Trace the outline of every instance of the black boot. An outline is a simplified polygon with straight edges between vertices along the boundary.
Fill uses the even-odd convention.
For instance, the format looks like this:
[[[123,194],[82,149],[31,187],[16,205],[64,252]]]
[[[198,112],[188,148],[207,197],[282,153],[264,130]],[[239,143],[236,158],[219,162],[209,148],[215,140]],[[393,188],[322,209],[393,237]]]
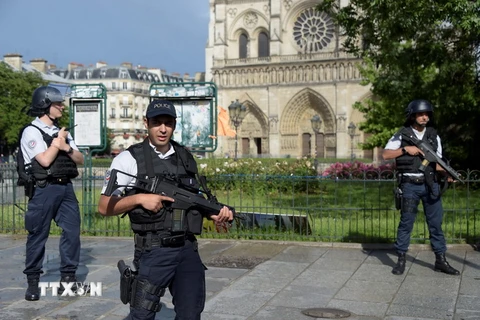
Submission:
[[[392,273],[396,275],[400,275],[404,273],[405,269],[406,261],[406,253],[398,253],[398,259],[397,263],[392,270]]]
[[[35,301],[39,300],[40,295],[39,280],[39,274],[38,276],[34,275],[36,276],[27,276],[28,286],[28,287],[25,294],[25,300],[30,301]]]
[[[441,254],[436,254],[436,257],[435,266],[434,270],[438,272],[443,272],[447,274],[454,275],[458,275],[461,273],[460,272],[451,266],[449,264],[446,260],[445,254],[443,253]]]
[[[77,284],[77,280],[75,274],[62,274],[61,277],[60,282],[68,283],[73,282],[73,284],[71,288],[70,288],[73,293],[76,293],[77,289],[78,289]],[[63,284],[61,284],[57,291],[59,296],[65,291],[65,288],[63,286]]]

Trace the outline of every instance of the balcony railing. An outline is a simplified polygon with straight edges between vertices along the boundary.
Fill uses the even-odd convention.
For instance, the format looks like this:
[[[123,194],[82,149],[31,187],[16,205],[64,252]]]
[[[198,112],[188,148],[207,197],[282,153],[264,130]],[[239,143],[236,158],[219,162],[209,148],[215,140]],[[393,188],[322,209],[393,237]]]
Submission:
[[[301,62],[308,61],[323,61],[343,59],[355,59],[355,57],[350,54],[343,52],[328,52],[324,53],[301,53],[293,55],[283,55],[264,57],[249,58],[235,59],[214,59],[213,64],[214,68],[230,67],[235,66],[256,65],[265,64]]]

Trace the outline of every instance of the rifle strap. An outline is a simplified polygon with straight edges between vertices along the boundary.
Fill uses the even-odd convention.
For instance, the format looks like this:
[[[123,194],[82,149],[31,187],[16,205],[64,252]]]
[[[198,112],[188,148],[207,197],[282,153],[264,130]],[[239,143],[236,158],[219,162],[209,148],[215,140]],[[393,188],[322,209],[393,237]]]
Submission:
[[[206,184],[206,177],[203,175],[201,176],[197,174],[197,179],[199,182],[202,188],[202,191],[207,195],[208,199],[212,199],[214,197],[210,190],[208,188]]]
[[[153,161],[151,155],[151,147],[149,141],[149,139],[145,139],[143,143],[143,149],[145,161],[146,169],[148,177],[150,178],[155,176],[153,165]]]

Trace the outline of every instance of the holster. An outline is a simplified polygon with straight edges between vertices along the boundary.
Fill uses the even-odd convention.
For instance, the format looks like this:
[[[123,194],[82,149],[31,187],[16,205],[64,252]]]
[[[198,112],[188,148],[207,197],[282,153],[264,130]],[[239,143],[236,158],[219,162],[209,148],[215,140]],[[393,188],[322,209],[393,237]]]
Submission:
[[[395,207],[397,210],[401,210],[402,206],[403,191],[402,190],[400,187],[397,187],[394,191],[395,205]]]
[[[131,301],[132,289],[132,285],[138,272],[132,270],[129,265],[128,267],[123,260],[120,260],[117,265],[120,272],[120,299],[125,305]]]
[[[24,185],[25,196],[28,197],[29,200],[33,198],[35,190],[35,181],[33,180],[28,180]]]

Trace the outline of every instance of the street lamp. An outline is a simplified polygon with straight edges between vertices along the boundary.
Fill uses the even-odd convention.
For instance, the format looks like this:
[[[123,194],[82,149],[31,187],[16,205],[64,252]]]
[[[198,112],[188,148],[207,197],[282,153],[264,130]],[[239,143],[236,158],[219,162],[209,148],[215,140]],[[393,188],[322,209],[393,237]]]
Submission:
[[[318,113],[311,118],[311,122],[312,128],[315,133],[315,155],[314,164],[316,171],[318,167],[318,161],[317,142],[317,138],[320,131],[322,121],[319,116]]]
[[[354,148],[354,140],[356,128],[355,124],[352,122],[351,121],[348,127],[348,133],[351,139],[351,162],[353,162],[354,156],[353,150]]]
[[[228,108],[229,110],[230,119],[232,122],[235,128],[236,133],[235,140],[235,156],[234,160],[237,160],[238,138],[238,130],[237,130],[244,118],[246,114],[247,110],[247,108],[243,105],[236,99],[236,102],[232,101],[232,102]]]

